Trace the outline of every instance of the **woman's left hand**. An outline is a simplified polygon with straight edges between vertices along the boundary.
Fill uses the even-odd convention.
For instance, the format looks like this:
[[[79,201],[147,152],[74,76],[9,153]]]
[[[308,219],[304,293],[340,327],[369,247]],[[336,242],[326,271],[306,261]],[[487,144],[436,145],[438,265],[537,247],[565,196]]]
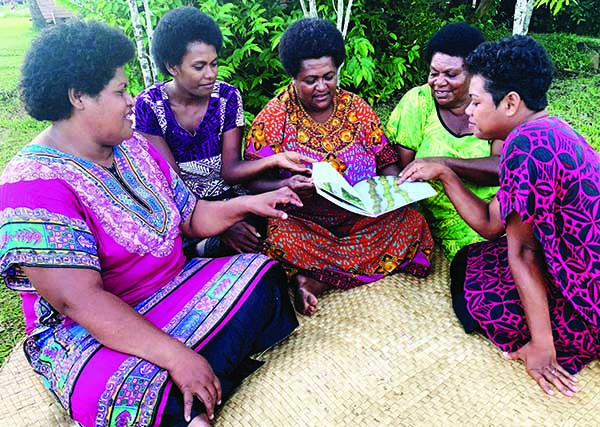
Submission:
[[[571,397],[578,391],[575,385],[576,378],[559,365],[556,359],[556,353],[554,345],[537,345],[531,341],[516,351],[511,353],[504,353],[505,357],[512,360],[520,359],[524,361],[526,366],[527,372],[538,384],[547,395],[554,395],[554,391],[550,384],[553,384],[563,395]]]
[[[277,207],[290,204],[300,207],[303,206],[301,199],[294,191],[287,187],[282,187],[277,190],[252,196],[247,196],[251,198],[249,201],[249,211],[257,215],[265,217],[287,219],[288,216],[286,212],[285,212]]]
[[[443,175],[449,172],[452,172],[450,168],[444,164],[440,162],[424,160],[425,159],[416,159],[410,163],[403,169],[399,175],[399,185],[405,181],[411,182],[416,181],[424,181],[437,179],[441,179]]]

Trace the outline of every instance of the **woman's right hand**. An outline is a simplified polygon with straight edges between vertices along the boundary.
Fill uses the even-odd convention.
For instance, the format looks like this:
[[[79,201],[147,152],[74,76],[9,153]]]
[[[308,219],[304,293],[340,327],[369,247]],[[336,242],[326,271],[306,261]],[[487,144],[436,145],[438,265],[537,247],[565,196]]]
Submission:
[[[184,407],[184,419],[189,422],[191,418],[192,405],[194,396],[200,400],[204,405],[206,409],[206,413],[209,419],[213,419],[215,406],[221,403],[221,388],[220,383],[206,359],[185,346],[172,358],[173,362],[173,366],[167,369],[171,378],[175,384],[181,391],[183,395]]]
[[[293,175],[283,181],[283,184],[291,189],[302,199],[306,199],[314,196],[316,190],[312,178],[307,177],[303,175]]]
[[[399,175],[399,184],[405,181],[411,182],[416,181],[424,181],[441,179],[444,174],[452,173],[451,169],[443,163],[435,161],[430,161],[422,159],[416,159],[410,163],[403,169]]]
[[[576,378],[559,365],[556,359],[556,352],[553,344],[537,345],[532,340],[516,351],[511,353],[503,353],[507,359],[515,360],[519,359],[524,361],[528,373],[538,384],[543,391],[549,395],[555,395],[550,384],[553,384],[563,395],[571,397],[578,391],[575,384]]]
[[[287,219],[288,216],[286,212],[280,209],[280,207],[290,204],[300,207],[304,205],[298,195],[288,187],[284,186],[276,190],[256,195],[248,196],[247,203],[249,213],[253,213],[259,216],[270,218],[276,218]]]
[[[279,153],[273,156],[274,161],[276,167],[287,170],[293,173],[297,173],[305,175],[311,175],[311,170],[305,165],[316,162],[311,158],[297,152],[291,151],[287,151],[285,152]]]

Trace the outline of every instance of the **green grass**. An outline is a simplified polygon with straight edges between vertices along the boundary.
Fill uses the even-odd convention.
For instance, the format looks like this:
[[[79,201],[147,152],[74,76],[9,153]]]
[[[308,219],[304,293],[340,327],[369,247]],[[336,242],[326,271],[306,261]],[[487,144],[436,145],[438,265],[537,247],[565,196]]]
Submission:
[[[0,169],[3,169],[7,161],[26,143],[45,126],[28,117],[19,102],[17,89],[19,70],[25,52],[35,34],[26,8],[18,8],[15,12],[6,6],[1,6],[0,12]],[[9,352],[24,335],[24,324],[21,310],[20,299],[17,293],[6,288],[3,283],[0,284],[0,367]]]

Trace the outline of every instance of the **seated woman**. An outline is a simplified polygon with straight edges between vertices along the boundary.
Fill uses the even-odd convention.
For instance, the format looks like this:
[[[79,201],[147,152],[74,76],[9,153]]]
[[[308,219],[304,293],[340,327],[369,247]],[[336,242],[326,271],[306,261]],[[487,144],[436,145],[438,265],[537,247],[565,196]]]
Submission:
[[[23,346],[30,364],[72,417],[84,426],[111,425],[208,426],[216,408],[240,381],[258,366],[248,355],[265,350],[292,332],[298,323],[287,295],[284,271],[265,255],[247,254],[225,258],[184,260],[181,236],[204,237],[220,233],[250,213],[284,218],[288,215],[274,207],[278,204],[302,204],[296,194],[288,188],[256,196],[243,196],[227,201],[208,202],[196,199],[156,149],[147,140],[131,131],[134,99],[128,94],[123,65],[133,58],[134,46],[123,33],[99,23],[72,21],[43,32],[26,55],[21,78],[22,100],[33,118],[53,122],[8,163],[0,179],[0,270],[8,287],[20,291],[28,336]]]
[[[296,151],[317,161],[328,161],[352,184],[376,175],[398,175],[398,155],[388,143],[377,115],[361,98],[337,87],[337,70],[346,57],[342,34],[329,22],[321,19],[309,18],[297,21],[284,32],[279,46],[280,60],[294,82],[267,104],[254,121],[245,146],[245,159],[250,160],[262,159],[288,151]],[[366,217],[348,212],[317,195],[311,177],[301,174],[278,170],[258,177],[251,185],[252,191],[261,192],[289,186],[306,202],[303,208],[290,207],[288,221],[269,220],[266,253],[284,263],[290,270],[295,296],[296,310],[309,316],[315,312],[319,294],[332,287],[346,289],[379,279],[386,275],[404,271],[423,277],[428,273],[433,241],[425,220],[416,210],[407,207],[375,218]]]
[[[240,150],[245,122],[241,95],[235,87],[216,79],[218,55],[223,43],[221,31],[212,18],[193,7],[180,7],[166,13],[160,20],[154,32],[151,49],[156,63],[164,75],[171,76],[172,80],[154,85],[144,90],[137,96],[135,108],[135,128],[154,144],[197,197],[207,200],[225,200],[245,193],[241,185],[229,185],[222,177],[221,152],[236,147]],[[263,249],[264,221],[254,217],[236,223],[221,235],[201,241],[196,249],[200,255],[208,257],[230,255],[239,252],[259,252]],[[277,165],[299,171],[305,171],[304,165],[279,157]]]
[[[425,58],[430,65],[428,83],[412,89],[404,96],[391,114],[387,127],[387,132],[401,157],[400,166],[404,169],[411,161],[433,160],[447,165],[459,175],[467,187],[484,200],[491,200],[497,191],[498,179],[498,163],[501,141],[493,142],[478,139],[472,134],[465,111],[470,101],[468,90],[470,77],[464,66],[464,58],[484,41],[484,36],[479,30],[464,23],[447,24],[431,37],[425,49]],[[481,240],[480,236],[463,221],[442,189],[437,185],[438,195],[424,200],[419,204],[434,237],[447,256],[450,260],[461,247]]]
[[[412,164],[402,177],[410,180],[439,179],[462,217],[477,231],[487,238],[498,238],[506,232],[506,236],[497,240],[469,245],[456,255],[452,265],[454,308],[466,330],[480,329],[512,359],[523,359],[529,373],[546,393],[554,394],[550,383],[568,397],[576,391],[574,374],[600,354],[600,155],[564,121],[548,115],[546,94],[552,79],[553,67],[544,49],[533,38],[514,36],[495,43],[484,43],[467,58],[466,65],[472,76],[470,87],[471,104],[467,110],[475,135],[480,138],[505,140],[500,163],[500,188],[495,199],[488,203],[470,193],[451,169],[439,163]]]

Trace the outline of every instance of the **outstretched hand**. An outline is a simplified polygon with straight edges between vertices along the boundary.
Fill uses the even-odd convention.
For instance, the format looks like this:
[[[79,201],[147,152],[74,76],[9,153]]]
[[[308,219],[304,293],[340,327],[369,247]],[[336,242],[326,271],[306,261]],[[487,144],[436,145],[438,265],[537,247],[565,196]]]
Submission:
[[[449,173],[453,173],[451,169],[442,162],[434,161],[436,160],[416,159],[404,168],[399,175],[399,179],[398,183],[400,184],[406,181],[410,182],[419,181],[425,181],[439,179],[445,174]]]
[[[277,190],[257,195],[251,196],[250,207],[250,212],[263,217],[287,219],[288,216],[286,212],[277,207],[290,204],[300,207],[303,206],[301,199],[294,191],[287,187],[282,187]]]
[[[554,385],[562,394],[569,397],[574,395],[578,391],[574,383],[578,380],[558,364],[555,351],[554,346],[537,346],[530,341],[518,350],[511,353],[503,353],[507,359],[515,360],[519,359],[524,361],[526,366],[527,372],[538,384],[547,395],[554,395],[554,391],[550,384]]]
[[[209,419],[213,419],[215,406],[221,403],[221,388],[220,383],[206,359],[201,356],[190,349],[185,348],[174,360],[174,366],[168,370],[170,376],[174,383],[181,391],[183,395],[184,407],[184,417],[186,421],[190,422],[193,400],[194,397],[198,398],[204,405]]]
[[[274,156],[276,160],[276,166],[282,169],[285,169],[293,173],[299,173],[305,175],[311,175],[311,170],[305,165],[307,164],[315,162],[315,160],[297,152],[291,151],[287,151],[285,152],[279,153]]]

